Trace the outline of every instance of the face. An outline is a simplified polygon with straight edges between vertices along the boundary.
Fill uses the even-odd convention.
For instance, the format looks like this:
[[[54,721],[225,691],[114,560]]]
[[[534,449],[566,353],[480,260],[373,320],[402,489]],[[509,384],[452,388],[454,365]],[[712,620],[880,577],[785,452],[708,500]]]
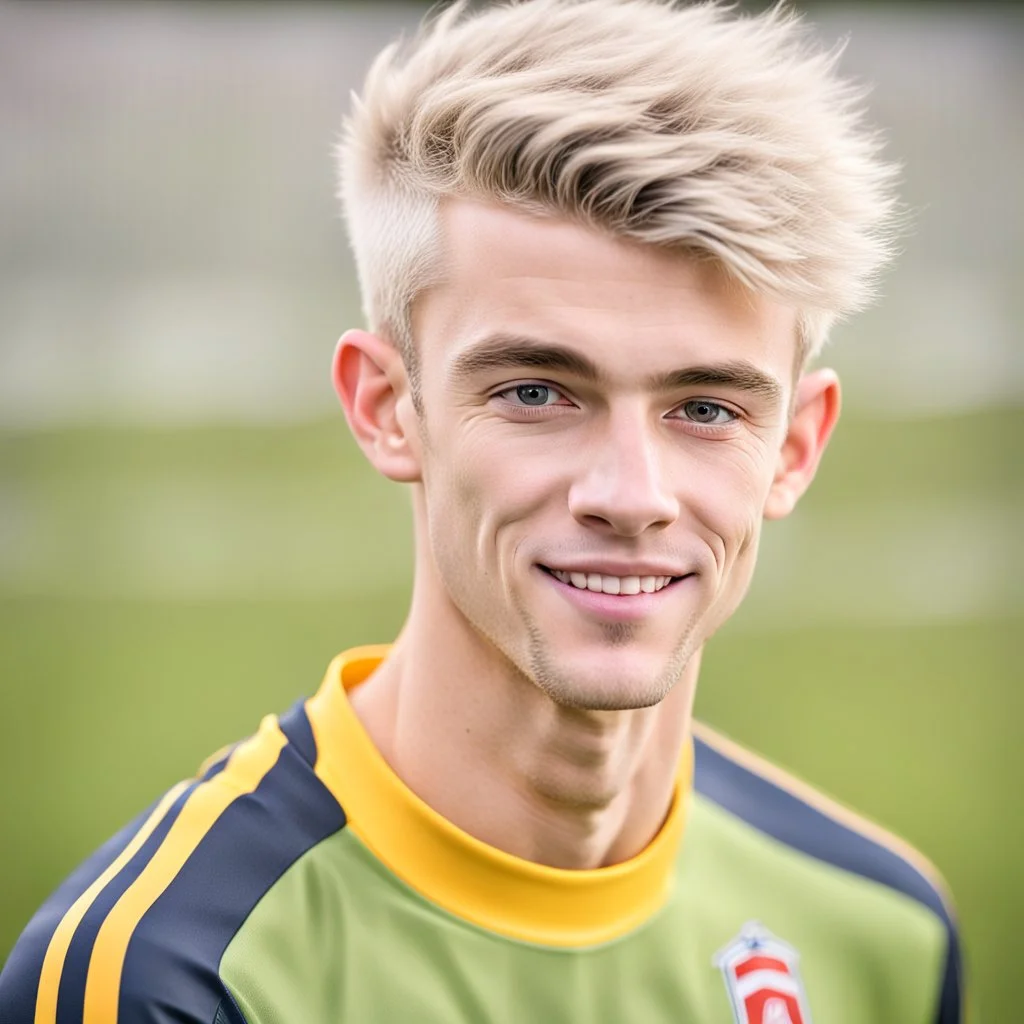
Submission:
[[[565,221],[538,219],[490,206],[459,202],[444,208],[446,280],[417,298],[412,322],[421,366],[421,409],[416,415],[419,536],[427,539],[432,558],[419,560],[417,587],[433,588],[437,605],[486,641],[501,659],[563,706],[607,709],[650,706],[664,698],[692,656],[737,607],[751,579],[762,521],[785,475],[796,349],[796,313],[743,291],[711,264],[618,241]]]

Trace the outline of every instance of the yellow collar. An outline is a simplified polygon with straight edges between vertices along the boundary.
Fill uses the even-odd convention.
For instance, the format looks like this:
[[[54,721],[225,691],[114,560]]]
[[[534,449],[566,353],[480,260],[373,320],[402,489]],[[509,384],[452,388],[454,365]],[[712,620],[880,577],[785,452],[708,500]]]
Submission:
[[[557,869],[520,859],[479,841],[440,816],[403,784],[378,752],[353,711],[345,693],[366,679],[387,655],[388,646],[357,647],[334,658],[318,693],[306,703],[317,746],[316,773],[345,810],[349,827],[392,872],[431,901],[466,921],[515,939],[554,946],[586,946],[613,940],[641,924],[659,909],[668,897],[692,779],[692,743],[686,743],[670,813],[656,837],[639,855],[624,863],[593,870]]]

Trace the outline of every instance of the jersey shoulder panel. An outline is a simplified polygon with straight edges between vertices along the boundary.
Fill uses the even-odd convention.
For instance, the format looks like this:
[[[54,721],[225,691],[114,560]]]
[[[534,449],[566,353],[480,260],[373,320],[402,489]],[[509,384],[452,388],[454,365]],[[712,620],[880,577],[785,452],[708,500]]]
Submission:
[[[0,972],[0,1006],[15,1024],[33,1021],[36,1014],[36,995],[41,986],[48,988],[55,964],[62,961],[77,925],[90,905],[111,879],[121,872],[156,829],[187,785],[179,784],[134,819],[74,870],[36,912],[15,944]]]
[[[156,816],[148,835],[95,881],[73,914],[66,913],[51,935],[37,983],[22,970],[21,988],[33,998],[24,1019],[39,1024],[109,1024],[172,1020],[202,1024],[244,1024],[244,1019],[219,979],[219,963],[226,946],[256,904],[299,856],[346,824],[343,811],[312,771],[316,741],[300,704],[280,719],[267,717],[255,736],[224,753],[199,778],[175,788],[136,833],[137,837]],[[54,942],[64,928],[65,941]]]
[[[702,724],[694,724],[695,771],[694,788],[698,794],[756,830],[797,851],[840,870],[878,884],[903,895],[930,911],[941,923],[946,935],[946,961],[933,1024],[959,1024],[963,1018],[962,966],[957,927],[945,883],[933,865],[905,841],[851,811],[814,788]]]

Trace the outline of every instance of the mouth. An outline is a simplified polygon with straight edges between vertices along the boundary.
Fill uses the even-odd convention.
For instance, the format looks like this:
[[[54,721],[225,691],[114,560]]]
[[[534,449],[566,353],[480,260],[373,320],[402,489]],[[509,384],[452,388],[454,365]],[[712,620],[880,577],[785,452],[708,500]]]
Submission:
[[[633,575],[617,576],[594,572],[567,571],[540,565],[541,570],[562,584],[583,591],[623,597],[657,593],[687,578],[689,574],[676,576],[662,575]]]

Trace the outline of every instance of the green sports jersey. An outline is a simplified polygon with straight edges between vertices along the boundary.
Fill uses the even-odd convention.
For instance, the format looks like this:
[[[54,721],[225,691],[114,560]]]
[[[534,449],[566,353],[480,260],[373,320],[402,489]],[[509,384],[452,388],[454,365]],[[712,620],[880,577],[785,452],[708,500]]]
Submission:
[[[333,1024],[566,1022],[570,1024],[957,1024],[962,1021],[959,952],[951,917],[926,864],[910,849],[700,726],[683,757],[671,812],[652,844],[629,862],[591,871],[560,870],[527,862],[487,846],[447,822],[406,788],[375,750],[344,695],[372,672],[387,648],[361,648],[335,659],[318,694],[279,718],[267,717],[256,734],[215,759],[198,777],[174,788],[75,872],[33,918],[0,975],[0,1020],[14,1024],[182,1024]]]

